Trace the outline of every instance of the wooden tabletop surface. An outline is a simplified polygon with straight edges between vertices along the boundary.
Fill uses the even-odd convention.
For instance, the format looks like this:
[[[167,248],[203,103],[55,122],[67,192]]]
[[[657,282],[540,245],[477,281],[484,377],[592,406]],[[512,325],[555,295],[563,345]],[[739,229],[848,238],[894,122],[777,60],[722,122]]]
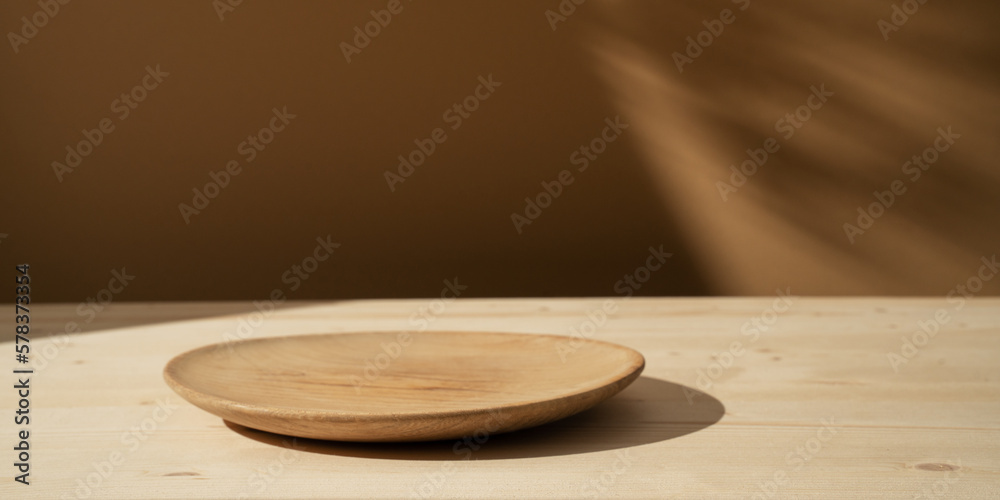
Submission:
[[[3,345],[8,355],[7,389],[1,391],[5,472],[0,498],[500,498],[1000,498],[1000,299],[801,298],[779,295],[761,298],[649,299],[522,299],[437,301],[428,299],[330,302],[240,303],[112,303],[101,310],[69,304],[33,306],[30,387],[30,486],[14,482],[18,429],[12,421],[18,404],[12,334]],[[469,440],[399,445],[348,444],[287,438],[232,425],[185,402],[163,383],[162,368],[171,357],[195,347],[234,339],[321,332],[416,331],[423,329],[500,331],[578,335],[619,343],[640,351],[647,361],[644,373],[631,387],[591,411],[540,428],[499,435],[479,434]]]

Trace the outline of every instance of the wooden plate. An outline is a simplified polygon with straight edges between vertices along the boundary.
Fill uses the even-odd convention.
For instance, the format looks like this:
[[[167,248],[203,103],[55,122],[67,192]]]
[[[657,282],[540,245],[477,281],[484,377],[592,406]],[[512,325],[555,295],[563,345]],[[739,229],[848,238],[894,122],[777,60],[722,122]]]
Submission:
[[[349,441],[422,441],[487,435],[539,425],[580,412],[618,393],[638,377],[644,366],[643,356],[631,349],[606,342],[547,335],[475,332],[430,332],[412,333],[380,332],[376,333],[327,334],[255,339],[203,347],[177,356],[167,364],[163,375],[171,388],[192,404],[227,420],[256,429],[307,438]]]

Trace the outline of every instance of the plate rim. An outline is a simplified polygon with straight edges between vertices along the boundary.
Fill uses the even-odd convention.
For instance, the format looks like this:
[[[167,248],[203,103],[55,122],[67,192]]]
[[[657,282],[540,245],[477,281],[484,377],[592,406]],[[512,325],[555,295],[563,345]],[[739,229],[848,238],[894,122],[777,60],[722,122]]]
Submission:
[[[468,417],[501,412],[515,411],[519,412],[561,401],[581,399],[614,386],[619,386],[610,397],[624,389],[638,378],[645,368],[645,358],[639,351],[626,346],[602,340],[544,333],[484,331],[476,330],[432,330],[408,333],[415,334],[451,334],[472,335],[483,334],[537,338],[542,337],[563,340],[579,340],[587,343],[600,344],[627,353],[632,362],[609,382],[593,387],[552,397],[508,404],[456,410],[397,412],[359,412],[273,405],[266,406],[238,401],[193,389],[182,383],[176,378],[177,364],[202,351],[227,348],[242,344],[309,337],[345,335],[355,336],[400,333],[395,330],[360,331],[311,333],[251,338],[205,345],[180,353],[169,360],[163,369],[163,376],[168,386],[186,400],[210,413],[216,413],[194,402],[199,399],[217,407],[222,407],[258,417],[273,418],[278,414],[286,414],[297,419],[328,423],[357,423],[359,419],[372,423],[385,422],[401,422],[411,419],[438,418],[442,419]]]

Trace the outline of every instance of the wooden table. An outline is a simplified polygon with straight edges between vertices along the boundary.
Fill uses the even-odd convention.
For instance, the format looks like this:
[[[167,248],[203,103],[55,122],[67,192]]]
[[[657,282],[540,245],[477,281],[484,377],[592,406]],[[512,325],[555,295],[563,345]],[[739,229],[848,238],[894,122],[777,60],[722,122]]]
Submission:
[[[801,498],[895,497],[900,498],[1000,498],[1000,299],[974,299],[960,304],[942,299],[814,298],[646,299],[525,299],[433,301],[427,299],[314,303],[288,302],[262,314],[251,303],[113,303],[92,317],[79,315],[75,304],[33,307],[35,373],[31,375],[30,487],[13,481],[15,432],[11,417],[17,404],[10,371],[2,395],[5,475],[0,498],[211,498],[456,497]],[[225,339],[306,333],[420,329],[425,323],[434,330],[468,329],[585,335],[634,347],[646,357],[646,372],[632,387],[592,411],[541,428],[461,442],[377,446],[289,439],[230,425],[182,400],[165,385],[160,371],[179,352]],[[616,310],[603,321],[598,313],[607,301]],[[84,333],[62,334],[70,321],[78,323]],[[935,335],[921,334],[921,323]]]

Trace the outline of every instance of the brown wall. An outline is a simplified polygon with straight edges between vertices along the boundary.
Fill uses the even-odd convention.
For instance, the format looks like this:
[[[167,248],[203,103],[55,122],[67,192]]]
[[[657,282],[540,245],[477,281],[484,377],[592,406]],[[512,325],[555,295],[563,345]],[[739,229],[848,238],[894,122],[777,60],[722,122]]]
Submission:
[[[0,48],[0,152],[4,181],[0,250],[4,263],[31,263],[36,300],[78,302],[99,292],[122,266],[134,277],[120,300],[259,299],[278,287],[295,299],[437,295],[446,277],[468,286],[464,296],[613,295],[625,289],[616,282],[646,263],[651,245],[674,254],[636,293],[652,295],[771,294],[780,286],[801,294],[942,294],[967,281],[1000,246],[1000,170],[996,165],[1000,127],[998,4],[994,2],[927,3],[885,41],[876,23],[892,15],[892,1],[811,2],[767,0],[698,2],[586,2],[551,29],[545,10],[558,11],[560,2],[402,1],[402,10],[348,63],[340,46],[389,2],[246,1],[220,18],[209,0],[70,2],[24,44]],[[574,182],[519,235],[510,217],[566,169]],[[440,126],[447,136],[429,158],[391,192],[384,174]],[[771,136],[780,148],[724,202],[717,183]],[[843,228],[896,179],[907,189],[865,233],[850,241]],[[187,224],[178,208],[235,159],[241,172]],[[727,7],[736,19],[679,73],[674,56]],[[77,168],[57,176],[51,165],[103,121],[115,127]],[[583,172],[570,159],[574,150],[592,141],[615,116],[629,126]],[[238,145],[268,123],[275,107],[296,115],[250,163]],[[914,182],[903,163],[933,144],[941,126],[962,135]],[[296,289],[282,274],[311,254],[319,236],[342,245]],[[777,121],[806,102],[814,85],[833,93],[787,140]],[[502,82],[456,129],[445,111],[475,92],[479,76]],[[115,100],[157,66],[168,75],[126,116]],[[0,29],[16,33],[40,8],[34,1],[6,1],[0,7]],[[981,294],[1000,292],[1000,279],[986,282]]]

